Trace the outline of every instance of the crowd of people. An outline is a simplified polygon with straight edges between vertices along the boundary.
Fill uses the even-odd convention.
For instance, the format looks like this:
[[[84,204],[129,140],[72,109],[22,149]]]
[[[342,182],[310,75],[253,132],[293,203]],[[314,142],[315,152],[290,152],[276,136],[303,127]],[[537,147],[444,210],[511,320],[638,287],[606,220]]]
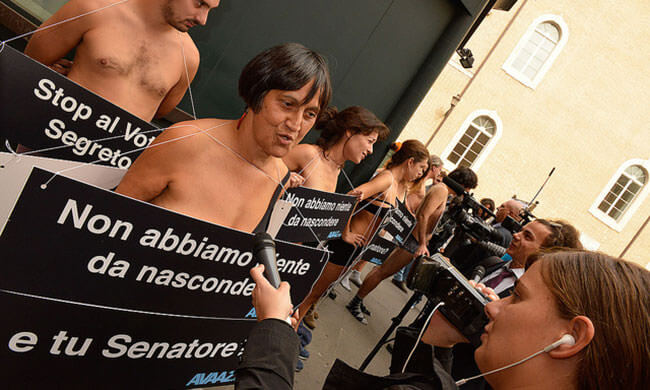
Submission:
[[[435,360],[428,372],[394,374],[382,378],[361,373],[341,363],[336,363],[325,383],[325,389],[455,389],[456,380],[502,368],[540,350],[545,352],[517,366],[485,376],[494,389],[536,388],[587,389],[643,389],[649,382],[650,272],[628,261],[581,249],[578,230],[562,219],[535,218],[514,231],[503,225],[508,217],[520,224],[526,204],[512,198],[495,209],[494,201],[482,198],[477,214],[499,234],[496,243],[507,252],[499,257],[474,246],[462,256],[487,270],[476,286],[493,300],[485,308],[489,320],[478,348],[463,346],[467,339],[438,312],[418,324],[424,329],[422,342],[442,351],[453,349],[453,364],[448,367]],[[322,55],[298,43],[286,43],[265,50],[245,65],[239,80],[239,93],[246,107],[239,120],[208,118],[179,123],[164,131],[132,165],[115,191],[193,217],[246,232],[266,231],[272,206],[288,187],[302,186],[334,193],[345,162],[360,163],[373,152],[374,144],[389,137],[389,128],[369,110],[355,105],[339,111],[329,105],[333,93],[328,66]],[[346,190],[359,201],[341,237],[327,242],[304,244],[325,247],[333,253],[308,296],[301,302],[291,302],[286,282],[276,290],[264,279],[261,265],[250,270],[256,285],[252,298],[259,322],[250,335],[237,376],[236,389],[291,389],[301,343],[296,333],[304,320],[314,328],[314,306],[347,271],[357,279],[366,263],[365,248],[386,215],[403,203],[417,219],[411,236],[395,248],[387,259],[368,273],[347,308],[354,319],[366,324],[371,313],[362,300],[382,281],[408,267],[415,259],[440,251],[430,243],[450,201],[463,195],[441,180],[444,174],[468,192],[478,186],[477,174],[463,166],[445,174],[441,158],[432,155],[419,140],[405,140],[383,168],[367,182]],[[219,5],[219,0],[136,0],[35,34],[25,53],[145,120],[163,115],[177,105],[198,69],[199,54],[187,32],[192,26],[205,24],[209,10]],[[70,1],[44,25],[51,25],[112,3],[108,0]],[[300,143],[313,126],[321,133],[315,145]],[[61,58],[76,47],[75,61],[67,62]],[[298,305],[291,327],[285,322]],[[488,385],[484,382],[474,382],[479,389]]]

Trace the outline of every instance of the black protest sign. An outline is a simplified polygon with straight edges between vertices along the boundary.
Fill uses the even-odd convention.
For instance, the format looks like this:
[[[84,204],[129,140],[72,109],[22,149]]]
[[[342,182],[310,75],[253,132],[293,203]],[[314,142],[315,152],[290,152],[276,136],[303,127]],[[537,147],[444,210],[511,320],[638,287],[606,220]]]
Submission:
[[[388,257],[395,247],[395,243],[391,241],[381,237],[379,234],[375,234],[372,239],[366,247],[363,253],[362,257],[363,259],[378,265],[381,265],[386,258]]]
[[[284,199],[291,202],[293,206],[278,233],[276,238],[291,242],[312,242],[318,240],[327,240],[341,237],[343,231],[354,209],[356,198],[352,196],[326,192],[303,187],[288,189],[285,194]]]
[[[34,168],[0,237],[0,249],[3,261],[0,265],[0,288],[7,290],[59,299],[112,307],[161,313],[226,318],[243,318],[251,313],[252,308],[250,295],[254,286],[248,271],[255,263],[252,253],[252,235],[202,221],[60,176],[55,176],[44,189],[40,187],[55,174]],[[292,301],[298,303],[304,299],[326,262],[324,251],[279,241],[276,245],[280,277],[291,284]]]
[[[3,145],[7,139],[15,147],[19,144],[32,150],[37,150],[43,156],[82,162],[91,162],[125,169],[129,167],[143,148],[147,147],[160,131],[152,125],[129,113],[45,66],[29,58],[7,45],[3,45],[0,49],[0,122],[0,139]]]
[[[388,221],[384,227],[383,237],[389,239],[398,245],[402,245],[414,228],[416,223],[416,219],[410,212],[404,203],[397,201],[397,207],[391,209]]]
[[[0,353],[3,364],[0,381],[9,388],[55,385],[64,388],[188,388],[232,383],[241,345],[254,323],[250,296],[253,286],[247,271],[254,265],[251,252],[252,235],[194,219],[39,169],[34,167],[0,237],[0,304],[9,317],[0,324],[0,338],[5,346]],[[276,245],[281,279],[291,282],[293,302],[301,302],[326,263],[322,251],[278,241]]]
[[[242,344],[256,320],[220,320],[157,315],[152,313],[132,312],[47,300],[31,296],[17,295],[0,290],[0,306],[6,314],[0,322],[0,335],[2,339],[0,381],[3,387],[9,389],[54,388],[77,389],[179,389],[232,384]]]

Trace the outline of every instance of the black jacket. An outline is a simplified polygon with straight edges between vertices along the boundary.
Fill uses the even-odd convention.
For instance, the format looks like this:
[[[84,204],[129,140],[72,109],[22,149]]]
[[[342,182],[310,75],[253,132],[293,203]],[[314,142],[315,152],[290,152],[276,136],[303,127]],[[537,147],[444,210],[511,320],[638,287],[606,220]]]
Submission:
[[[288,324],[279,320],[265,320],[256,324],[249,336],[240,366],[236,372],[235,389],[267,389],[280,390],[293,388],[294,369],[296,365],[299,349],[299,338]],[[361,389],[368,390],[448,390],[457,388],[449,375],[442,367],[439,362],[435,361],[434,371],[431,375],[411,374],[396,374],[385,377],[379,377],[364,373],[348,366],[338,359],[331,370],[323,388],[325,390]]]

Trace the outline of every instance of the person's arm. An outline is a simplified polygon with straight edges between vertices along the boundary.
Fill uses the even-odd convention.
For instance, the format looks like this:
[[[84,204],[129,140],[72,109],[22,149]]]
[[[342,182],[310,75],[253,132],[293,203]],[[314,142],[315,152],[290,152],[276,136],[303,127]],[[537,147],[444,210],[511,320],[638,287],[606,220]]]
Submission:
[[[80,43],[85,33],[89,30],[92,23],[93,15],[89,15],[70,21],[61,24],[36,33],[31,37],[25,49],[24,54],[46,65],[51,67]],[[71,0],[64,5],[54,14],[39,27],[40,28],[52,25],[85,13],[93,10],[97,5],[96,1]]]
[[[189,139],[200,135],[191,136],[200,131],[193,121],[177,123],[163,132],[151,144],[133,163],[118,186],[115,192],[137,199],[149,202],[156,198],[166,189],[176,172],[183,169],[182,163],[192,150],[188,146]]]
[[[368,182],[363,184],[348,192],[347,195],[356,196],[359,202],[363,200],[368,199],[379,193],[386,191],[393,183],[392,175],[388,172],[384,170],[378,174]],[[348,220],[346,227],[342,233],[342,239],[347,242],[356,246],[361,246],[365,244],[365,236],[360,233],[353,233],[350,229],[350,224]],[[359,203],[357,203],[358,208]]]
[[[447,191],[444,185],[434,185],[426,195],[416,214],[416,225],[413,234],[419,245],[415,253],[416,256],[424,255],[427,256],[429,255],[427,244],[429,238],[435,225],[442,214],[447,195]]]
[[[250,275],[257,284],[252,294],[253,302],[259,322],[255,326],[249,335],[241,362],[236,372],[235,390],[252,389],[293,389],[294,372],[298,357],[300,342],[298,337],[291,326],[283,320],[293,311],[289,293],[290,287],[288,283],[282,282],[277,290],[273,288],[263,275],[264,265],[259,265],[251,269]]]
[[[200,56],[198,50],[189,36],[183,36],[181,41],[179,47],[179,56],[184,56],[183,68],[178,82],[168,92],[159,106],[155,116],[157,118],[163,117],[174,109],[182,99],[190,84],[194,78],[197,72],[200,60]]]
[[[292,148],[282,159],[284,163],[291,172],[291,177],[288,186],[290,189],[304,184],[305,179],[303,170],[309,165],[314,164],[314,167],[317,163],[312,161],[319,156],[316,155],[316,150],[314,145],[306,144],[299,144]]]

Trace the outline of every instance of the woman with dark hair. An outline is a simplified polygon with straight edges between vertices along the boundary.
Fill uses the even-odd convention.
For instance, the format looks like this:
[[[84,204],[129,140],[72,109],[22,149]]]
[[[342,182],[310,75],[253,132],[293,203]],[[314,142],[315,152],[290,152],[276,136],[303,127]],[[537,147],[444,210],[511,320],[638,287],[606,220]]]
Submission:
[[[329,192],[335,192],[339,175],[345,162],[351,161],[358,165],[362,160],[373,152],[373,146],[376,141],[385,139],[389,133],[389,128],[371,112],[363,107],[351,106],[339,112],[336,108],[330,107],[320,115],[315,127],[321,134],[315,144],[300,144],[293,148],[283,159],[290,171],[302,176],[302,186]]]
[[[383,140],[388,136],[390,129],[371,112],[363,107],[351,106],[339,112],[336,108],[330,107],[321,114],[315,127],[321,134],[315,144],[300,144],[293,148],[283,159],[292,174],[290,187],[298,185],[323,191],[335,192],[339,175],[346,161],[353,161],[356,165],[373,152],[373,146],[377,140]],[[313,329],[318,315],[310,307],[303,318],[306,324]]]
[[[327,289],[356,258],[366,243],[373,235],[382,219],[390,210],[396,206],[398,201],[404,202],[408,185],[422,175],[427,166],[429,154],[426,148],[420,141],[410,140],[403,143],[400,149],[394,154],[384,170],[378,174],[368,182],[351,191],[358,196],[360,200],[355,213],[348,224],[341,239],[329,241],[328,248],[332,253],[329,261],[309,294],[299,306],[300,320],[304,315],[305,311],[322,296]],[[355,314],[361,322],[365,321],[364,314],[360,311]]]
[[[489,384],[496,390],[524,389],[613,390],[644,390],[650,381],[650,272],[636,264],[600,253],[573,250],[538,254],[529,258],[526,271],[510,297],[499,300],[491,293],[493,301],[487,304],[486,311],[489,320],[480,339],[481,343],[475,354],[475,359]],[[254,346],[245,350],[243,361],[237,373],[237,389],[256,388],[250,383],[283,383],[273,389],[288,389],[292,387],[294,373],[280,369],[269,370],[269,364],[283,365],[282,357],[297,359],[295,345],[299,342],[290,327],[274,318],[285,318],[291,310],[288,288],[272,290],[257,268],[251,272],[257,284],[253,302],[255,306],[273,308],[274,312],[258,310],[267,314],[253,331],[247,340]],[[455,382],[439,363],[432,372],[420,374],[407,373],[378,377],[347,368],[345,376],[339,375],[332,369],[323,389],[455,389],[467,380]],[[437,311],[421,338],[424,343],[444,348],[467,340]],[[272,346],[263,340],[283,340]],[[256,300],[262,290],[266,293],[263,301]],[[261,354],[274,357],[265,361],[259,358]]]
[[[249,232],[266,230],[271,210],[289,176],[288,170],[281,159],[305,136],[328,105],[331,94],[329,72],[324,60],[319,54],[299,44],[288,43],[265,50],[250,61],[243,70],[239,82],[239,92],[247,107],[240,120],[202,119],[175,124],[163,132],[137,159],[126,174],[116,191],[184,214],[221,225]]]

